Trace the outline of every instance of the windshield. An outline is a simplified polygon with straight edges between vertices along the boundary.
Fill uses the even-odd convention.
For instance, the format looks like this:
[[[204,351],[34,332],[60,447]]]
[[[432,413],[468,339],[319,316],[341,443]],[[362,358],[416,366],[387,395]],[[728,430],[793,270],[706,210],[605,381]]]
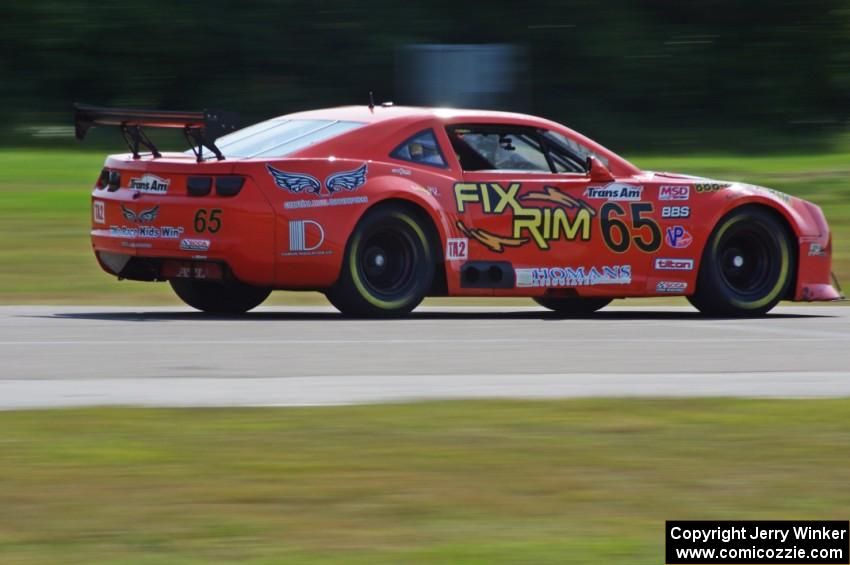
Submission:
[[[599,160],[604,166],[609,167],[608,159],[592,151],[588,148],[581,144],[560,134],[559,132],[547,130],[544,135],[551,140],[553,140],[579,157],[580,157],[583,162],[588,156],[592,156]]]
[[[329,120],[295,120],[277,118],[255,124],[219,138],[215,143],[225,157],[232,158],[273,158],[282,157],[302,149],[310,145],[321,142],[364,125],[360,122]],[[212,153],[208,149],[204,149],[203,158],[212,157]],[[186,154],[193,154],[190,149]]]

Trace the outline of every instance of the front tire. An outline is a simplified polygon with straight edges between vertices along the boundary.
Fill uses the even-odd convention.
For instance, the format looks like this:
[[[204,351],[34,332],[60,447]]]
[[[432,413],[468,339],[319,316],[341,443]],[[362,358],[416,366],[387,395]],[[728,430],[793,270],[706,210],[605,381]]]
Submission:
[[[533,297],[534,301],[541,306],[554,311],[562,315],[570,317],[580,317],[587,316],[599,310],[609,304],[613,299],[609,298],[583,297]]]
[[[430,288],[434,277],[436,256],[428,228],[417,215],[400,206],[386,206],[369,211],[360,221],[350,237],[343,260],[340,277],[336,284],[325,292],[327,297],[336,308],[346,315],[373,317],[398,316],[412,311],[422,300]]]
[[[687,299],[701,312],[708,315],[743,316],[758,316],[767,313],[787,294],[791,282],[795,259],[790,237],[783,223],[767,210],[755,207],[749,207],[735,210],[720,220],[704,249],[695,293]]]
[[[238,314],[247,312],[260,304],[269,296],[271,289],[253,286],[235,280],[224,282],[205,281],[192,279],[171,279],[170,283],[177,296],[188,305],[204,312],[219,314]]]

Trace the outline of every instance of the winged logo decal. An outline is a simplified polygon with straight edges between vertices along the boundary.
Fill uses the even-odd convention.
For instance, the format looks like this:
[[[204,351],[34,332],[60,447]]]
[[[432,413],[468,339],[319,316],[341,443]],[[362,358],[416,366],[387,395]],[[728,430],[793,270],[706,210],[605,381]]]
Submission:
[[[122,205],[121,208],[123,216],[127,221],[135,223],[146,223],[154,221],[157,218],[159,210],[159,205],[149,209],[143,210],[137,214],[131,210]]]
[[[266,168],[277,186],[295,194],[306,192],[319,196],[323,194],[322,183],[314,176],[304,173],[295,173],[280,170],[266,163]],[[368,163],[364,163],[356,169],[334,173],[326,177],[324,184],[328,196],[343,190],[352,191],[356,190],[367,181]]]
[[[309,174],[297,173],[291,173],[277,169],[267,164],[266,166],[268,171],[274,179],[276,185],[293,193],[299,193],[305,190],[310,193],[319,194],[321,191],[321,184],[318,179]]]
[[[367,164],[363,163],[359,168],[353,170],[341,172],[329,175],[325,181],[325,186],[330,194],[337,192],[343,189],[350,191],[354,191],[365,183],[367,179]]]
[[[137,218],[136,213],[122,205],[121,207],[122,213],[125,219],[130,222],[137,222]]]

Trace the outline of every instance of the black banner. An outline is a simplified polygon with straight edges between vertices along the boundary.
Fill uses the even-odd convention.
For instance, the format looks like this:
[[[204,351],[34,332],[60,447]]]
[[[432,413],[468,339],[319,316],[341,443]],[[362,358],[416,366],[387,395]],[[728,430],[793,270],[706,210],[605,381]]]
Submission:
[[[666,565],[731,564],[800,564],[823,565],[850,563],[850,523],[846,521],[666,521]]]

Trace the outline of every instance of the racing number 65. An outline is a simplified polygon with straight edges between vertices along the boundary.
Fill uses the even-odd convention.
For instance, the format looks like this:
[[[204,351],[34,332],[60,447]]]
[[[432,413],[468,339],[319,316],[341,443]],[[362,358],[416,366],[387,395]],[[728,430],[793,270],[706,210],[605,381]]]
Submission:
[[[650,253],[658,250],[662,242],[662,235],[659,225],[652,219],[643,215],[652,212],[653,208],[651,203],[630,203],[632,229],[637,232],[645,227],[649,229],[649,238],[644,237],[645,233],[637,233],[633,237],[630,231],[628,225],[619,218],[627,214],[621,205],[613,202],[606,202],[600,210],[600,220],[603,239],[607,247],[616,253],[623,253],[628,250],[632,242],[643,252]],[[615,230],[620,237],[614,237]]]
[[[215,233],[219,231],[221,227],[221,217],[222,209],[213,209],[209,211],[205,209],[199,209],[196,213],[194,219],[194,226],[195,232],[200,233],[207,231],[210,233]]]

